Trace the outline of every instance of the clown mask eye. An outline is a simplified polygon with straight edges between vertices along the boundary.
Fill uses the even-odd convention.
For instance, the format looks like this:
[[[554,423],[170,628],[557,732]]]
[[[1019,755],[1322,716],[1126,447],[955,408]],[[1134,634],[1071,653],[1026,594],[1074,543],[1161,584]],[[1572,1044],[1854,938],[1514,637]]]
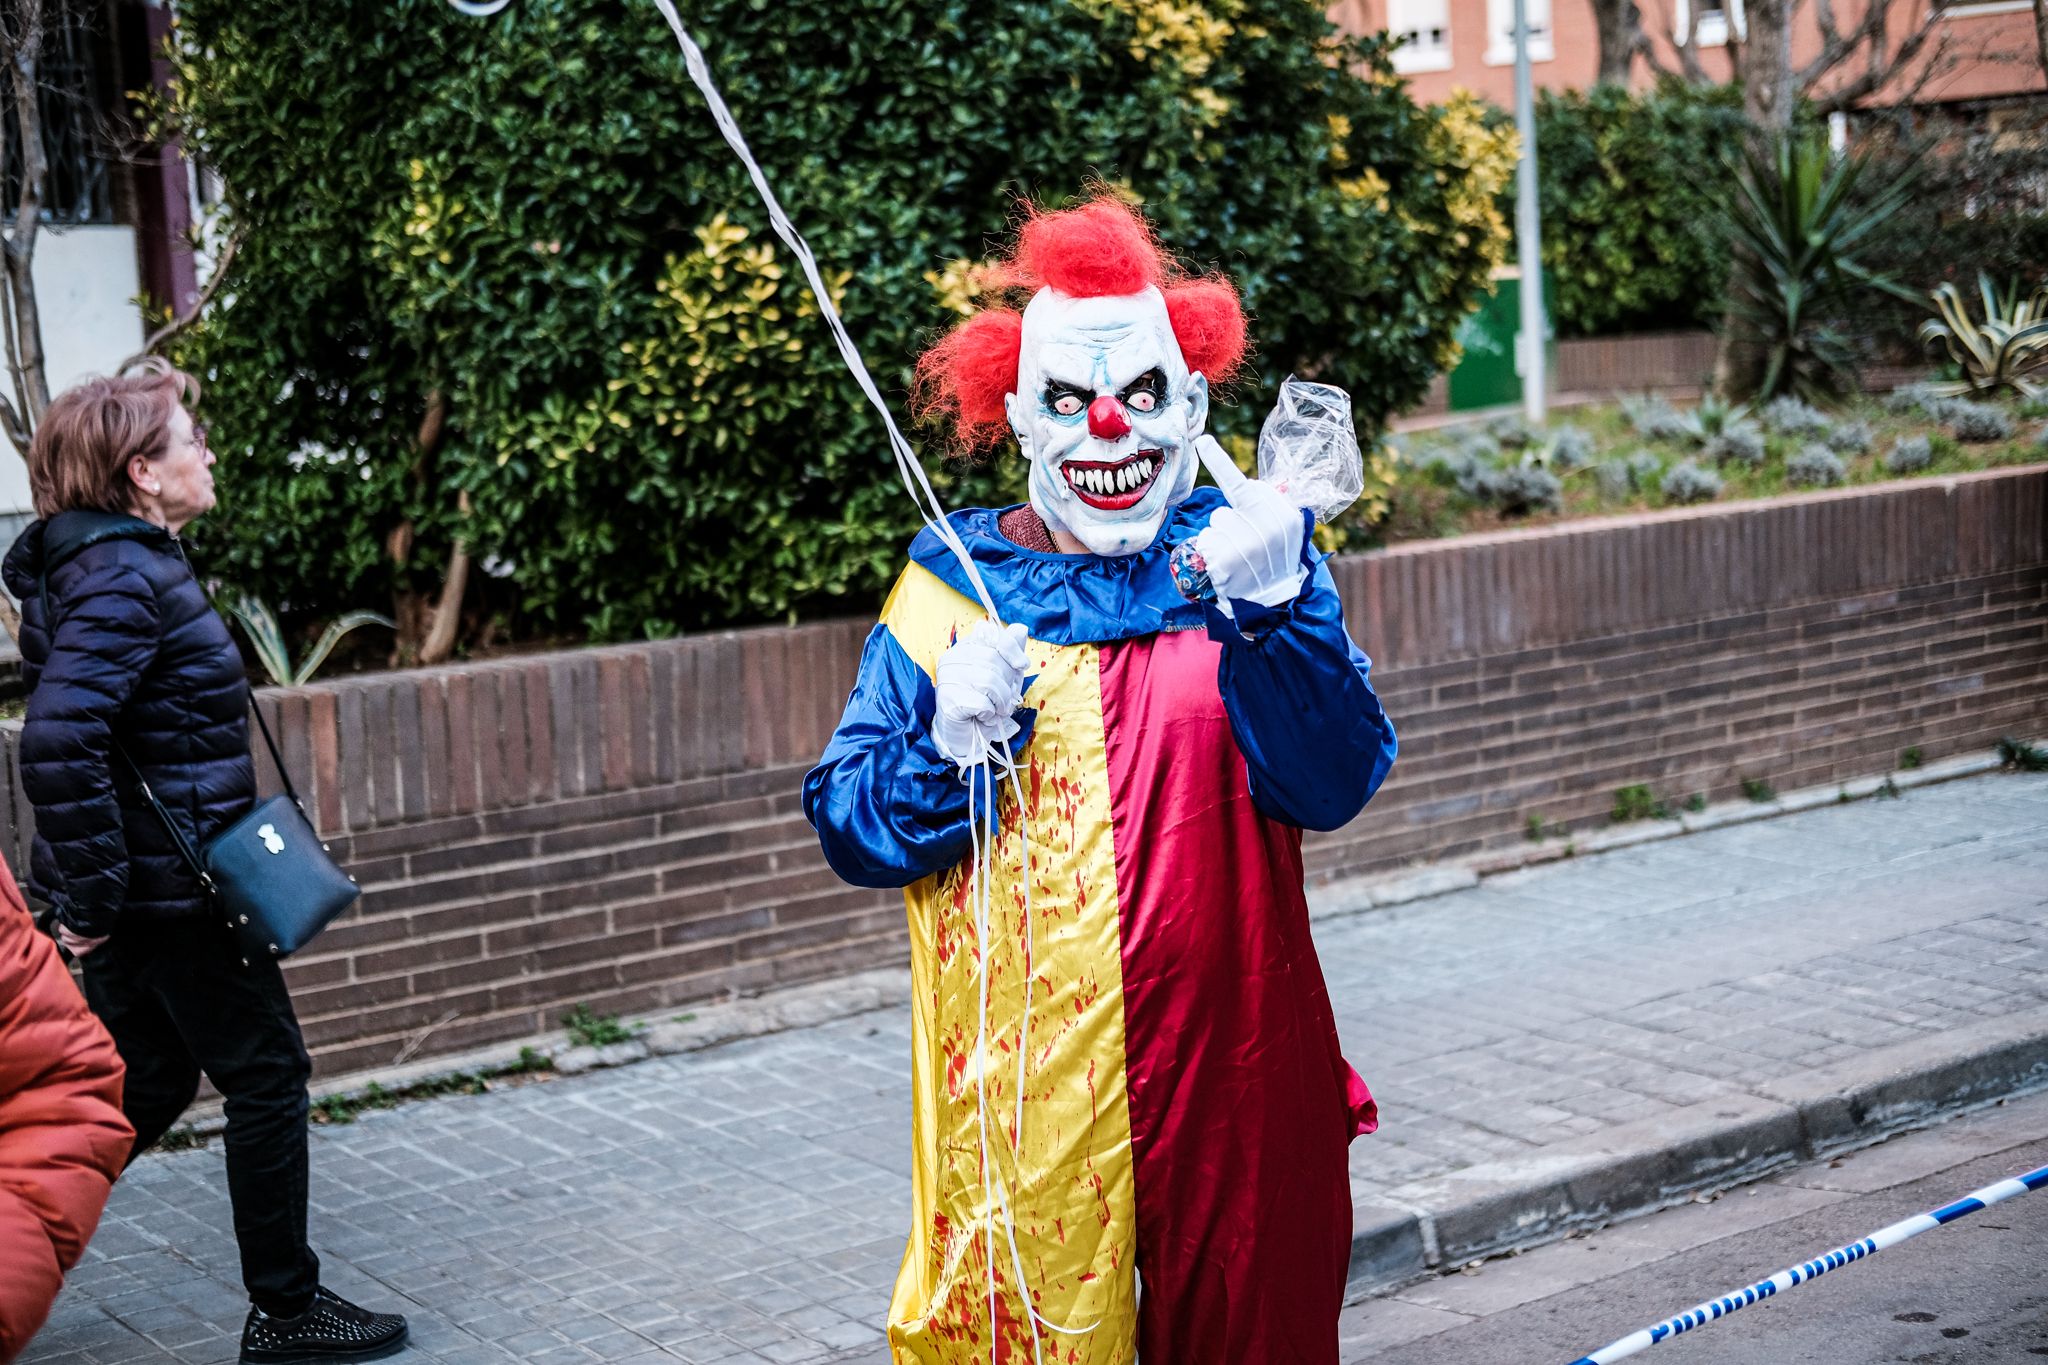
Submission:
[[[1063,417],[1073,417],[1087,410],[1092,396],[1088,392],[1075,386],[1054,381],[1047,384],[1043,397],[1049,411]]]
[[[1130,410],[1141,413],[1152,413],[1164,402],[1166,385],[1165,376],[1155,368],[1143,375],[1125,390],[1122,396],[1125,404]]]

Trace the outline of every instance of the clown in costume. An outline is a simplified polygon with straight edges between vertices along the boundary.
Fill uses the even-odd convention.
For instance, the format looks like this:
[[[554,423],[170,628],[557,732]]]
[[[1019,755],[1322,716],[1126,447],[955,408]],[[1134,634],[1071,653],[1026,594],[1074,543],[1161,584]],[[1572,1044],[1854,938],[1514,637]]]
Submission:
[[[867,646],[843,720],[803,792],[832,868],[852,884],[906,887],[914,974],[914,1225],[889,1312],[894,1361],[1184,1365],[1333,1365],[1351,1239],[1347,1144],[1376,1125],[1370,1093],[1342,1057],[1302,895],[1301,829],[1332,829],[1355,817],[1387,774],[1396,746],[1302,512],[1266,483],[1234,480],[1228,495],[1194,484],[1212,384],[1227,380],[1245,352],[1245,318],[1229,283],[1179,272],[1135,212],[1106,197],[1026,222],[1007,278],[1032,294],[1023,312],[993,307],[967,320],[921,361],[925,391],[970,443],[1010,432],[1030,463],[1029,504],[950,517],[1006,625],[991,624],[958,560],[931,530],[919,536]],[[1197,605],[1177,590],[1169,554],[1190,543],[1218,599]]]

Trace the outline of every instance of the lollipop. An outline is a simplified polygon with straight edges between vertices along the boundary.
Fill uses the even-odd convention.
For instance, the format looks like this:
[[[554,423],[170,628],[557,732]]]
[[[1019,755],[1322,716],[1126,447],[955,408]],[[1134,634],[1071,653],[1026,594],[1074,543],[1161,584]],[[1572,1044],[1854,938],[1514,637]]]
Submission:
[[[1306,511],[1313,511],[1319,524],[1328,524],[1352,505],[1364,489],[1364,470],[1347,392],[1335,386],[1289,378],[1283,381],[1277,403],[1263,425],[1258,444],[1259,477]],[[1214,601],[1215,592],[1191,540],[1175,546],[1169,558],[1177,587],[1191,601]],[[1212,437],[1205,435],[1197,439],[1197,452],[1226,496],[1246,478]]]

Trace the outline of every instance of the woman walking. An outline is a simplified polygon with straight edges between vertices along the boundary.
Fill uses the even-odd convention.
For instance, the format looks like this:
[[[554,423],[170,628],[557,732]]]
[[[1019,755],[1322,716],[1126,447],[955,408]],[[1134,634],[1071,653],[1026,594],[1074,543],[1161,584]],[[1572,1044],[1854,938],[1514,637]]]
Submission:
[[[278,963],[265,956],[247,958],[141,790],[145,783],[193,845],[200,845],[251,809],[256,793],[248,730],[249,689],[238,651],[187,562],[177,534],[214,505],[213,459],[185,404],[198,395],[191,378],[154,359],[125,376],[87,380],[52,402],[36,431],[27,462],[37,515],[4,560],[5,583],[22,603],[21,653],[30,695],[20,750],[24,787],[36,814],[29,889],[56,909],[58,939],[82,962],[86,997],[113,1037],[128,1072],[123,1108],[137,1135],[128,1159],[152,1146],[193,1100],[202,1071],[225,1097],[227,1174],[245,1285],[252,1301],[240,1358],[256,1364],[383,1356],[405,1343],[405,1319],[366,1311],[323,1289],[307,1237],[309,1060]]]

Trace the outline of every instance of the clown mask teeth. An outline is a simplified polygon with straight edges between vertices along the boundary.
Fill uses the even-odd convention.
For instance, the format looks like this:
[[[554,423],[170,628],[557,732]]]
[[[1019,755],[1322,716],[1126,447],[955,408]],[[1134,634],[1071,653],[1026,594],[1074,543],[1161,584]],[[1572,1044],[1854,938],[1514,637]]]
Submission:
[[[1070,461],[1062,465],[1061,472],[1078,497],[1090,506],[1107,511],[1125,510],[1141,502],[1150,488],[1161,464],[1160,451],[1148,450],[1124,460],[1106,463]]]

